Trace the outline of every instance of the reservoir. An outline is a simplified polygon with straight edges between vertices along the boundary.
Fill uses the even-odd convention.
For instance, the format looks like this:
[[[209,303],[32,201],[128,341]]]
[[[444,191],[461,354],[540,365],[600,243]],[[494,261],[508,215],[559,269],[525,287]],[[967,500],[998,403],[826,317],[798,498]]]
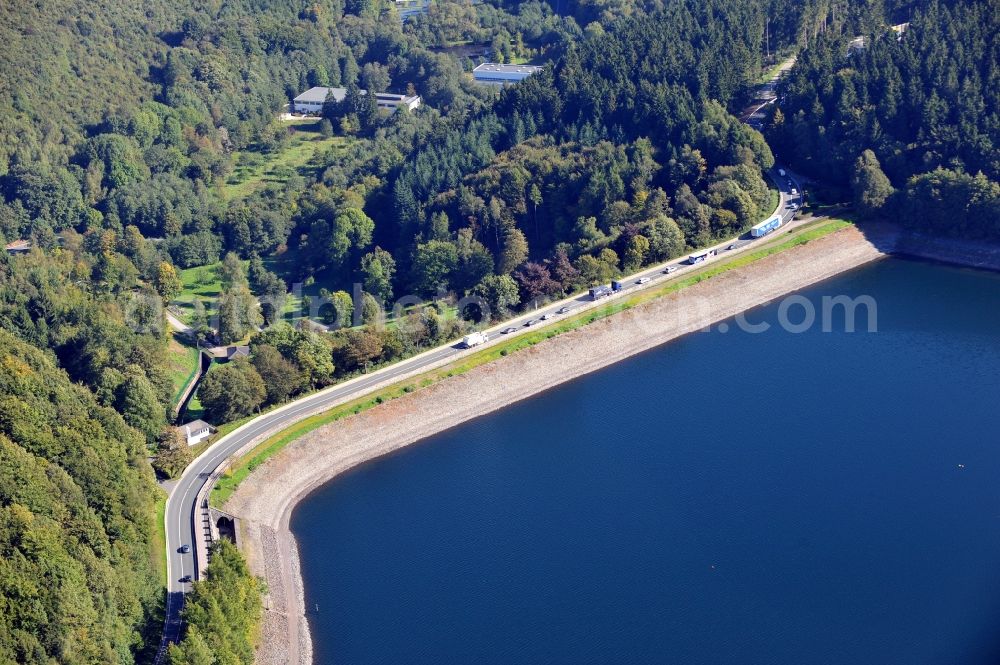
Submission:
[[[347,472],[308,497],[293,513],[292,529],[298,539],[316,664],[492,664],[595,663],[942,664],[985,665],[1000,662],[1000,275],[890,258],[800,292],[816,305],[817,323],[801,333],[782,330],[778,303],[747,312],[747,321],[772,324],[765,333],[747,332],[734,321],[685,337]],[[822,331],[821,298],[870,295],[877,305],[877,332],[868,332],[863,307],[851,334],[839,315]],[[787,316],[802,321],[801,302]]]

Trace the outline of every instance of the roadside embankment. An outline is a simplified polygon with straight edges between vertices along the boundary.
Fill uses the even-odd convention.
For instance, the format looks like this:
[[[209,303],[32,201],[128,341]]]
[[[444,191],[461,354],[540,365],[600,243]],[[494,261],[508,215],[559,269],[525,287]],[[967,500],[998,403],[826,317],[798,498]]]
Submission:
[[[726,272],[555,337],[314,430],[297,439],[253,472],[226,503],[226,509],[241,519],[247,556],[253,571],[265,579],[269,590],[257,663],[266,664],[311,663],[311,649],[297,548],[289,527],[290,514],[299,500],[343,471],[464,422],[529,397],[568,380],[593,371],[809,285],[884,256],[884,252],[853,226]]]

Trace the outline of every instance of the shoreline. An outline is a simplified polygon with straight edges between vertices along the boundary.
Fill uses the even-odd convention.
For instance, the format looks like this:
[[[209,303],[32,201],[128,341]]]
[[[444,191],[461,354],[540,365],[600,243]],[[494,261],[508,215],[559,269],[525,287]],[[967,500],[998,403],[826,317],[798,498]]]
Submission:
[[[935,237],[913,232],[898,232],[892,241],[892,254],[902,257],[967,268],[1000,272],[1000,245],[989,243]]]
[[[893,232],[870,234],[851,227],[728,272],[558,336],[518,352],[305,434],[255,471],[230,498],[225,509],[240,518],[247,558],[253,572],[264,578],[269,588],[256,663],[312,663],[312,649],[297,544],[289,528],[290,515],[300,500],[344,471],[477,417],[499,409],[782,296],[891,254],[899,234]]]

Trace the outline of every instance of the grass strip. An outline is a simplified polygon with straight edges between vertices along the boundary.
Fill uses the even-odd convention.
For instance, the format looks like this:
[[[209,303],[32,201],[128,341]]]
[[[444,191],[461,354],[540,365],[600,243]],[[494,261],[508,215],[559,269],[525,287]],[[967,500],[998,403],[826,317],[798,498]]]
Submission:
[[[165,509],[166,509],[167,493],[157,489],[155,502],[156,520],[157,526],[150,539],[150,557],[154,570],[159,569],[161,573],[161,579],[165,589],[167,585],[167,563],[165,554],[166,540]]]
[[[198,371],[200,363],[200,356],[199,349],[177,342],[183,351],[184,359],[181,358],[182,353],[176,353],[172,370],[172,380],[175,390],[171,403],[175,409],[179,407],[181,398],[187,388],[193,380]],[[183,359],[185,366],[180,366]]]
[[[851,225],[849,221],[839,219],[815,223],[789,238],[718,265],[714,265],[694,275],[665,284],[658,288],[645,290],[596,310],[584,312],[472,354],[444,368],[431,371],[302,420],[268,438],[235,463],[218,481],[211,494],[211,505],[221,507],[252,472],[294,440],[327,424],[361,412],[383,403],[450,377],[456,376],[530,346],[680,290],[737,268],[745,266],[775,254],[825,236]]]

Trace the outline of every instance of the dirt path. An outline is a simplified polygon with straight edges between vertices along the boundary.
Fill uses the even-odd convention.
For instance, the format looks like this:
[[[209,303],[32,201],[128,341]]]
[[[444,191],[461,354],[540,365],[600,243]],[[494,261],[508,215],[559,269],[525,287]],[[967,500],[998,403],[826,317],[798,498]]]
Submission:
[[[311,663],[311,648],[296,543],[288,527],[291,511],[300,499],[343,471],[476,417],[499,409],[568,380],[600,368],[849,269],[885,256],[855,228],[850,228],[727,273],[563,335],[322,428],[300,438],[254,472],[227,503],[226,509],[242,519],[244,544],[252,570],[266,580],[269,589],[258,664]]]

